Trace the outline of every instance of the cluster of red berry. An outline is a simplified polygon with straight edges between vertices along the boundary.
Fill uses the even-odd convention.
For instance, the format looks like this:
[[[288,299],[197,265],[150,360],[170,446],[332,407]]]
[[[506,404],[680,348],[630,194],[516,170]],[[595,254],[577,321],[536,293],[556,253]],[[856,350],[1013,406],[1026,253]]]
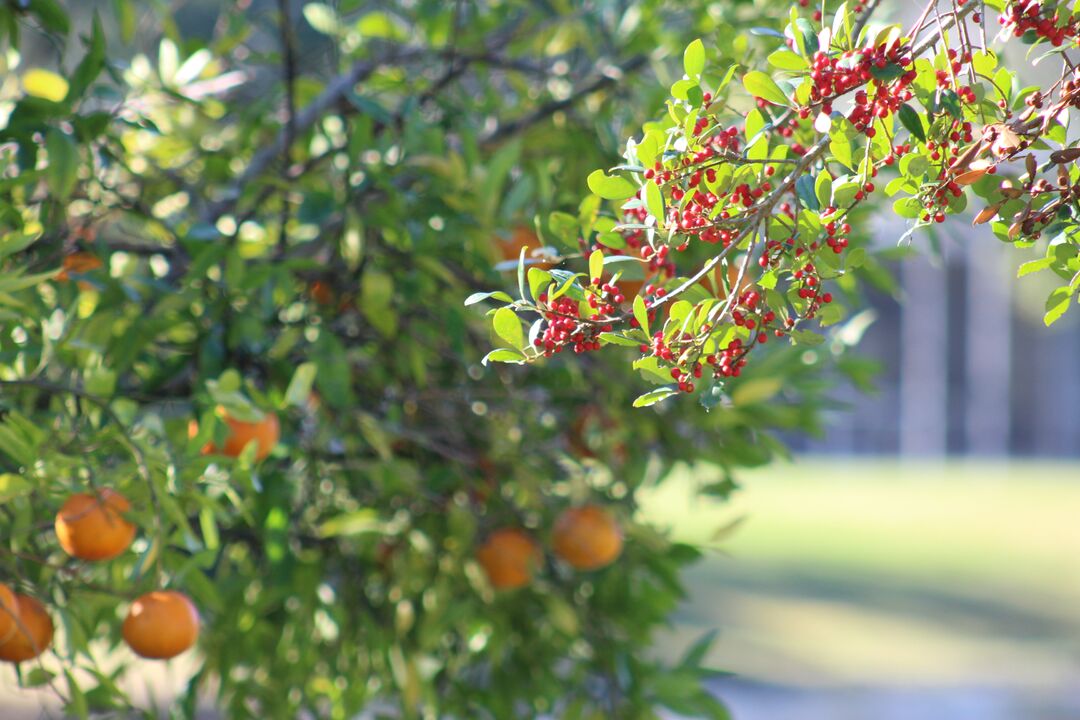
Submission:
[[[542,336],[535,339],[532,344],[547,357],[560,352],[565,346],[571,346],[576,353],[599,350],[601,346],[597,336],[602,332],[611,331],[613,326],[602,322],[605,313],[611,313],[615,310],[611,304],[601,303],[596,306],[597,319],[589,318],[589,322],[583,322],[580,316],[579,303],[568,296],[562,296],[550,303],[542,313],[546,323]],[[548,301],[547,293],[542,293],[537,300],[545,305]]]
[[[1047,0],[1010,0],[999,18],[999,23],[1012,31],[1014,37],[1021,37],[1030,31],[1039,39],[1047,41],[1056,47],[1063,46],[1068,39],[1075,40],[1080,32],[1080,17],[1060,7],[1058,3]]]
[[[908,87],[917,77],[909,47],[894,40],[892,43],[834,54],[819,51],[814,55],[811,73],[810,107],[800,108],[799,115],[804,119],[809,117],[814,106],[826,114],[832,113],[832,101],[854,90],[869,85],[875,89],[872,101],[865,90],[859,90],[849,118],[860,132],[866,131],[872,138],[874,117],[885,117],[911,98],[912,94]],[[887,72],[891,67],[898,75]]]
[[[856,16],[864,11],[867,0],[855,0],[852,4],[850,10]],[[822,13],[820,9],[815,9],[812,14],[812,17],[815,22],[820,22],[822,19]],[[797,0],[798,6],[802,8],[808,8],[810,4],[810,0]]]

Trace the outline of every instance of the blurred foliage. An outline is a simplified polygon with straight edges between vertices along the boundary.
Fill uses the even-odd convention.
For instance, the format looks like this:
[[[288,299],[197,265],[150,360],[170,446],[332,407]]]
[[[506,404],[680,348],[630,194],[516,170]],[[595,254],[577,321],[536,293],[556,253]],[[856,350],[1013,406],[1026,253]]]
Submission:
[[[203,698],[227,717],[352,717],[362,708],[384,707],[405,717],[653,717],[658,707],[723,718],[724,708],[702,689],[705,640],[677,667],[663,667],[640,652],[682,596],[678,571],[700,554],[635,520],[635,492],[682,459],[712,459],[729,474],[702,489],[722,498],[734,488],[731,469],[764,463],[782,449],[769,428],[815,430],[831,347],[778,349],[746,376],[762,389],[709,414],[629,410],[636,383],[622,363],[552,361],[530,371],[479,364],[491,341],[482,311],[461,301],[474,291],[515,282],[494,269],[503,237],[556,211],[574,211],[589,172],[618,157],[617,139],[659,104],[688,38],[707,33],[735,61],[747,48],[734,30],[770,11],[749,3],[603,2],[221,3],[116,3],[66,9],[53,0],[0,4],[0,263],[0,579],[46,602],[59,631],[50,654],[17,670],[24,685],[54,684],[73,715],[132,708],[120,680],[138,661],[123,650],[119,669],[98,660],[120,644],[120,620],[130,599],[157,587],[183,590],[204,617],[195,672],[172,714],[190,718]],[[64,556],[49,527],[65,497],[89,486],[114,487],[131,500],[140,531],[132,552],[94,566]],[[588,501],[613,508],[627,536],[623,556],[606,570],[576,573],[550,554],[549,531],[560,510]],[[476,545],[500,527],[524,527],[546,550],[545,564],[529,588],[495,593],[474,558]],[[282,439],[268,459],[256,463],[254,443],[236,460],[199,451],[229,432],[216,407],[242,420],[278,413]]]

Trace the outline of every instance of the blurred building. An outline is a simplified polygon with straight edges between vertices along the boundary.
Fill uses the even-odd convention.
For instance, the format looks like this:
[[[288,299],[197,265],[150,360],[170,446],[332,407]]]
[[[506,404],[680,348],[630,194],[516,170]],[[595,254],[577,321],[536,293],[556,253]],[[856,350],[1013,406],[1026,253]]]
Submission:
[[[941,227],[934,250],[926,233],[916,234],[911,240],[919,255],[896,264],[900,298],[873,292],[870,299],[877,316],[856,351],[883,364],[875,394],[868,395],[848,386],[837,392],[837,399],[849,405],[848,410],[832,413],[826,434],[820,438],[790,438],[794,450],[830,454],[895,454],[919,457],[951,455],[1077,457],[1080,452],[1080,311],[1075,307],[1049,329],[1043,322],[1045,298],[1062,281],[1048,271],[1017,278],[1017,269],[1023,262],[1042,256],[1043,249],[1017,250],[997,239],[986,226],[973,228],[957,217]],[[874,231],[881,247],[892,245],[906,230],[905,220],[888,218]]]

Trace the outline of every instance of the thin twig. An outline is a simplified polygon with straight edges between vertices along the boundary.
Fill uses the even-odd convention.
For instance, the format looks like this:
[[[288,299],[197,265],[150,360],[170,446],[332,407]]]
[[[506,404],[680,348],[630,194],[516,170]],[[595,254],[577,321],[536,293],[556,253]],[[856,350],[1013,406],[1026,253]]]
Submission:
[[[645,66],[649,56],[642,54],[633,57],[620,65],[611,66],[603,73],[574,90],[565,98],[546,103],[521,118],[503,124],[481,138],[482,143],[496,143],[521,132],[529,127],[545,120],[556,113],[570,107],[589,95],[618,83],[625,75],[633,73]]]

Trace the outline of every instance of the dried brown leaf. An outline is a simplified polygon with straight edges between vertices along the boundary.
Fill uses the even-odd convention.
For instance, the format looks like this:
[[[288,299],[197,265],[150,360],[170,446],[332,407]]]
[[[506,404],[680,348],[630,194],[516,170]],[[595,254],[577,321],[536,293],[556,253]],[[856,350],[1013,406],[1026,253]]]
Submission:
[[[996,216],[1002,204],[999,202],[986,207],[975,217],[972,224],[975,225],[980,225],[990,221],[994,217]]]

